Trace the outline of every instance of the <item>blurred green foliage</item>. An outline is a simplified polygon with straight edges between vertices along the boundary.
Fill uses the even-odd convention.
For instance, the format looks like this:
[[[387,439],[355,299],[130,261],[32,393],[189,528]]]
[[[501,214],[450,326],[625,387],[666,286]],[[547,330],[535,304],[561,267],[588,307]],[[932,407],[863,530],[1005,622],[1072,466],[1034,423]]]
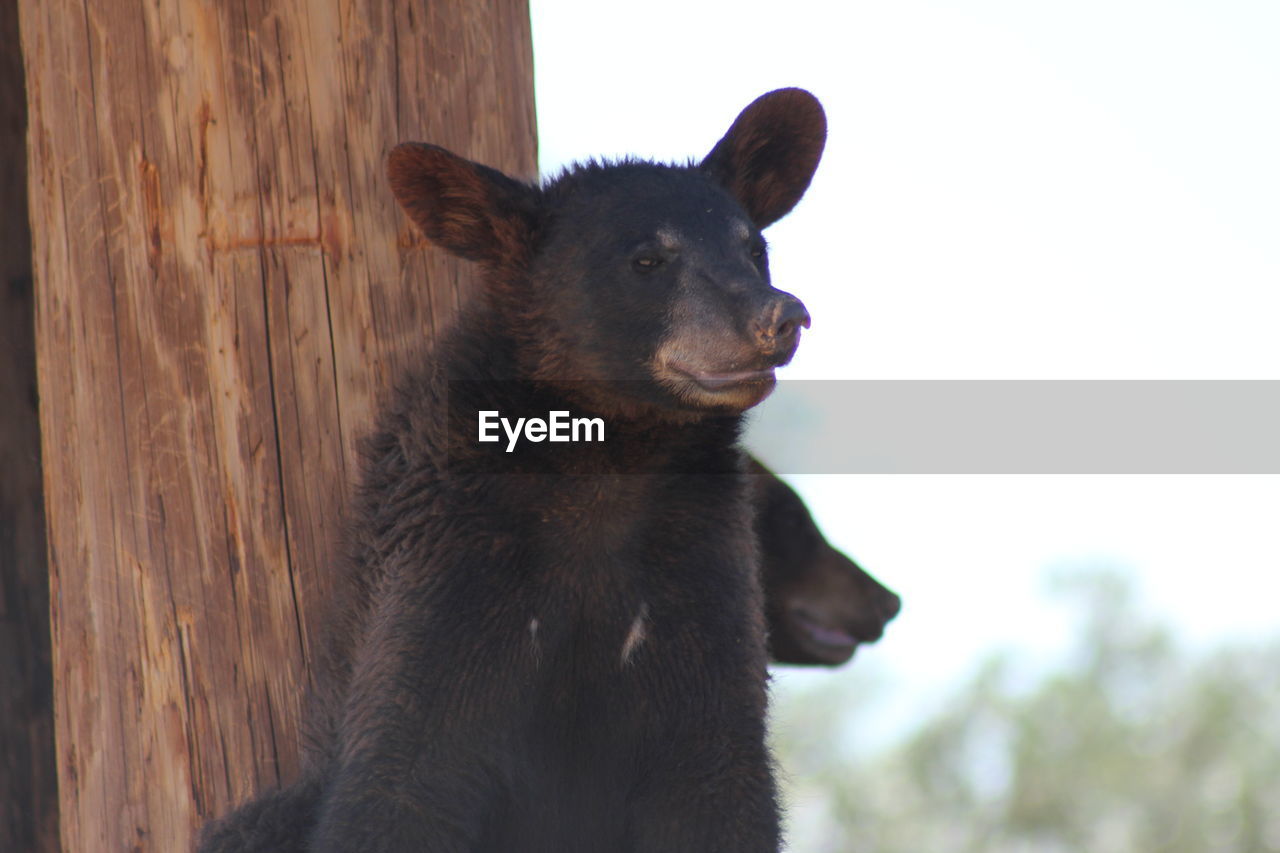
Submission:
[[[938,711],[879,755],[857,747],[858,705],[875,699],[848,695],[849,678],[835,675],[825,687],[789,698],[777,712],[776,743],[792,825],[792,850],[796,853],[1255,853],[1280,850],[1280,640],[1193,655],[1179,648],[1173,629],[1141,617],[1130,587],[1115,573],[1091,573],[1057,580],[1054,592],[1078,606],[1078,633],[1066,663],[1029,681],[1018,677],[1014,651],[994,657],[972,675]]]

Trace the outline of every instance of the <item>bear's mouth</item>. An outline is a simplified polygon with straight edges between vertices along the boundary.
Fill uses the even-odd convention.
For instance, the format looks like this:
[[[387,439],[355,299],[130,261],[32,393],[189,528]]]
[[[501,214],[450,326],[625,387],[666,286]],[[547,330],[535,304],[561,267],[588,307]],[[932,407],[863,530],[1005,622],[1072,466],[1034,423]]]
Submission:
[[[811,654],[818,658],[833,664],[840,664],[850,659],[861,641],[851,633],[840,628],[834,627],[802,608],[793,608],[790,612],[790,619],[797,632]]]
[[[743,385],[772,385],[776,380],[774,368],[720,372],[699,370],[683,364],[668,362],[668,367],[673,371],[691,380],[704,390],[713,393],[736,388]]]

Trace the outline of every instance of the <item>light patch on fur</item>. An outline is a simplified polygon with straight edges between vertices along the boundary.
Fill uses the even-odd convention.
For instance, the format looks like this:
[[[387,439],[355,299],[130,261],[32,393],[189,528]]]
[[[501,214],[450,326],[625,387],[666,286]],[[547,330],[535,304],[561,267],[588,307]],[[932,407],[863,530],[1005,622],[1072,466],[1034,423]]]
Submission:
[[[738,219],[734,219],[732,225],[735,233],[740,239],[745,240],[749,238],[751,234],[750,226],[744,220]]]
[[[539,660],[539,651],[540,651],[538,642],[537,633],[540,624],[538,618],[532,618],[528,627],[535,663]]]
[[[663,226],[657,230],[656,235],[659,242],[666,250],[674,250],[678,248],[681,242],[679,232],[669,226]]]
[[[642,603],[623,644],[621,654],[621,662],[624,666],[628,664],[635,651],[647,637],[646,625],[647,617],[647,604]]]

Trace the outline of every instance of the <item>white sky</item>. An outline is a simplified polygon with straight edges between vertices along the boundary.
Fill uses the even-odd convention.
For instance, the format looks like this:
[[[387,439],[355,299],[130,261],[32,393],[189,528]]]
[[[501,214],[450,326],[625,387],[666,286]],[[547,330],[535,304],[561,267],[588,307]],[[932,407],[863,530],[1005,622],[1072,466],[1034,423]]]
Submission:
[[[804,299],[815,319],[786,378],[931,379],[1280,379],[1280,2],[1231,0],[1029,3],[1024,0],[733,3],[533,1],[533,20],[542,171],[578,158],[628,153],[679,160],[707,152],[743,106],[768,89],[798,84],[819,95],[831,128],[822,167],[797,211],[769,231],[775,284]],[[1062,614],[1041,595],[1043,570],[1068,563],[1111,564],[1134,570],[1151,608],[1172,618],[1192,645],[1280,630],[1280,477],[825,477],[795,478],[829,537],[904,596],[904,612],[880,646],[858,653],[896,678],[910,694],[963,673],[986,649],[1012,645],[1049,659],[1068,642]]]

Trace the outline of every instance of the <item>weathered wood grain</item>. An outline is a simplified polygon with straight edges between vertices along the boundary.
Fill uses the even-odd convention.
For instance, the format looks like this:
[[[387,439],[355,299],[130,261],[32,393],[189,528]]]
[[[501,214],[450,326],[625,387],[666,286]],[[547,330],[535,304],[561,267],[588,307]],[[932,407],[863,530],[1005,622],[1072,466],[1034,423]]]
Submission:
[[[325,590],[323,568],[333,549],[354,446],[383,388],[467,295],[472,275],[416,239],[385,188],[382,163],[389,147],[408,138],[434,141],[521,175],[535,170],[531,52],[524,2],[293,0],[192,3],[175,0],[22,0],[20,11],[30,110],[30,182],[36,280],[36,325],[52,593],[55,704],[62,841],[68,850],[185,850],[203,819],[297,772],[297,720],[314,626],[308,617]]]

